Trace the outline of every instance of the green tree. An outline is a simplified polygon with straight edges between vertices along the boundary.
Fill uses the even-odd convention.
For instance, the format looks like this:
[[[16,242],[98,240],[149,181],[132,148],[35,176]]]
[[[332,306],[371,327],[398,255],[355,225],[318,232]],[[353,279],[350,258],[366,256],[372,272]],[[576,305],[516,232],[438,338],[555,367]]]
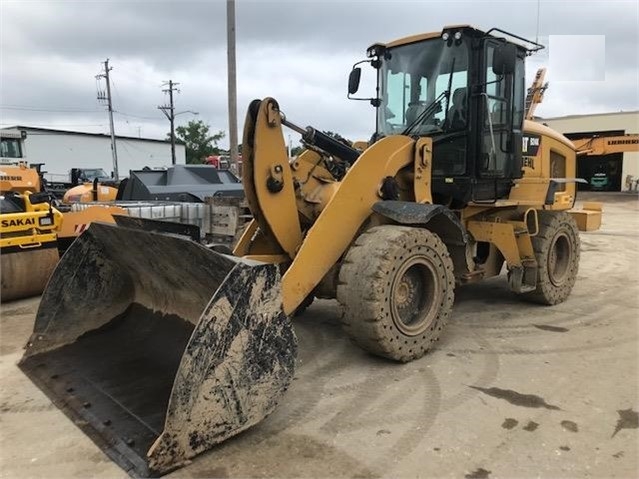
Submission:
[[[291,156],[293,156],[293,157],[298,155],[301,154],[304,149],[304,147],[302,146],[294,146],[291,150]]]
[[[191,120],[184,126],[180,126],[175,129],[176,137],[185,143],[186,151],[186,160],[187,164],[198,164],[203,163],[206,157],[219,154],[218,142],[225,137],[225,131],[219,131],[213,134],[210,133],[210,126],[201,120]]]
[[[330,131],[325,130],[323,133],[341,142],[350,146],[352,146],[352,142],[344,137],[338,133],[337,133]]]

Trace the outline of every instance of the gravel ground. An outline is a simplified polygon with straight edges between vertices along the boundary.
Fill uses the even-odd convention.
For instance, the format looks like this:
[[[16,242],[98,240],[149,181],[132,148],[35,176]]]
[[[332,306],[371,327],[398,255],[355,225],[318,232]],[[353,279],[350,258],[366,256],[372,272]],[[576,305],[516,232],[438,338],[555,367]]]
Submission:
[[[173,473],[170,477],[455,477],[459,478],[598,477],[638,477],[638,419],[639,219],[636,195],[598,195],[604,202],[604,224],[600,231],[582,234],[582,260],[577,284],[569,301],[551,308],[519,302],[509,291],[504,277],[458,288],[452,320],[435,350],[420,360],[401,366],[365,354],[346,339],[338,326],[339,308],[335,301],[317,301],[296,323],[300,352],[297,376],[277,411],[259,425],[194,460],[190,465]],[[33,298],[2,305],[0,324],[0,477],[127,477],[15,367],[31,331],[39,299]]]

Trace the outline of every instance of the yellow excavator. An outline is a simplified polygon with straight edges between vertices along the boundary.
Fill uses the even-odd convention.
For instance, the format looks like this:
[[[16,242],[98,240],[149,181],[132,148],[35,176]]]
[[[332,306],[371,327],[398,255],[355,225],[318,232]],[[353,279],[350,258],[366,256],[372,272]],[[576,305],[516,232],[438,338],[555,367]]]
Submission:
[[[370,100],[378,115],[372,140],[352,144],[290,121],[274,98],[253,101],[248,108],[243,134],[243,182],[253,218],[231,255],[222,253],[175,235],[164,235],[128,227],[94,223],[73,243],[54,273],[42,297],[33,332],[19,367],[118,464],[135,476],[161,475],[188,462],[191,458],[259,422],[275,408],[294,376],[297,342],[290,318],[315,297],[336,298],[342,306],[344,332],[367,352],[402,363],[422,357],[441,335],[453,310],[455,286],[498,275],[505,268],[510,289],[523,299],[551,306],[567,299],[576,281],[580,254],[579,229],[595,229],[602,216],[599,209],[575,210],[575,147],[567,138],[542,125],[525,120],[525,57],[542,46],[498,29],[482,31],[470,26],[456,26],[369,47],[366,60],[377,77],[376,94]],[[293,161],[288,158],[283,126],[300,133],[307,149]],[[362,69],[356,65],[349,76],[349,97],[357,94]]]

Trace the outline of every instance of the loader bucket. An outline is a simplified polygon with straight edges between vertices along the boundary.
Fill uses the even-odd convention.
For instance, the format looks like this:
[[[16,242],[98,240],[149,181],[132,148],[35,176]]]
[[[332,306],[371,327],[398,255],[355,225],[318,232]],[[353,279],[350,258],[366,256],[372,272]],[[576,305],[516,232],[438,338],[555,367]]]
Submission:
[[[273,410],[293,378],[297,342],[289,320],[282,310],[279,267],[219,254],[188,239],[94,222],[68,249],[53,274],[41,300],[33,332],[19,366],[91,439],[132,476],[157,476],[183,465],[192,457],[259,422]]]

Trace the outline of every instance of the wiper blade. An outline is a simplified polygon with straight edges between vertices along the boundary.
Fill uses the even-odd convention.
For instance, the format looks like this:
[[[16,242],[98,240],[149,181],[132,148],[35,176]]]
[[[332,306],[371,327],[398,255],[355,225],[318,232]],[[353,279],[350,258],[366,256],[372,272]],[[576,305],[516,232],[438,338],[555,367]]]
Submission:
[[[444,125],[448,125],[448,114],[450,110],[450,100],[452,89],[452,82],[456,58],[453,58],[451,69],[449,76],[448,83],[448,87],[446,92],[444,92],[446,95],[446,110],[445,114]]]

